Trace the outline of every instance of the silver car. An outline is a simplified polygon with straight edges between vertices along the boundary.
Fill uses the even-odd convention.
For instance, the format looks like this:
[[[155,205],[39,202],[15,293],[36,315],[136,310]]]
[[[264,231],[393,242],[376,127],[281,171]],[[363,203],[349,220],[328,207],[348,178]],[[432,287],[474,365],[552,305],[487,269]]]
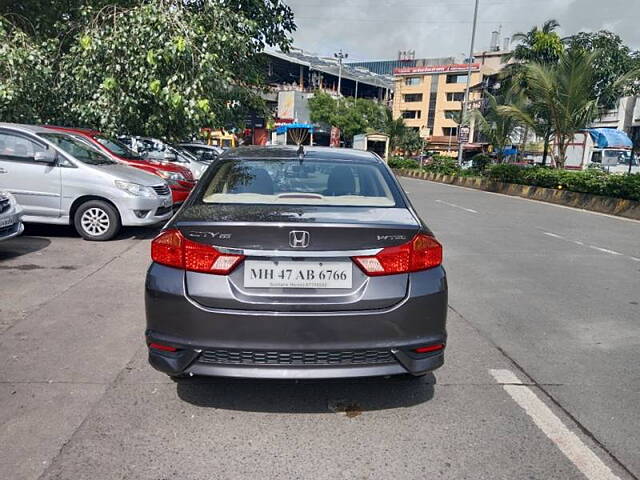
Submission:
[[[36,126],[0,123],[0,189],[7,190],[13,194],[24,209],[24,222],[73,225],[81,236],[88,240],[102,241],[113,238],[123,226],[141,226],[152,225],[168,220],[172,214],[171,192],[166,182],[156,176],[116,162],[90,146],[71,135]]]
[[[157,161],[175,162],[189,169],[196,180],[199,179],[208,167],[208,163],[201,161],[189,152],[177,149],[159,139],[149,137],[129,136],[120,136],[119,140],[124,143],[134,151],[139,154],[144,158]]]
[[[23,232],[24,228],[21,220],[23,213],[22,207],[17,203],[15,198],[11,193],[4,191],[0,191],[0,241],[9,239],[19,235]]]

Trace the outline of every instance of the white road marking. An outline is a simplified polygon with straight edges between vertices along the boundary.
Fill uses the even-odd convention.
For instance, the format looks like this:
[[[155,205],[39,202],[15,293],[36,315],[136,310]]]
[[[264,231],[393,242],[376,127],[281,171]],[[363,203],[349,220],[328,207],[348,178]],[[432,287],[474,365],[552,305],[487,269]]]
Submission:
[[[543,231],[542,233],[545,235],[562,240],[573,243],[580,246],[587,246],[586,244],[580,241],[576,240],[572,240],[555,233]],[[626,256],[625,254],[612,250],[594,245],[588,245],[588,247],[594,250],[604,253],[619,256]],[[640,258],[630,256],[627,258],[640,262]]]
[[[519,378],[509,370],[504,369],[488,371],[520,407],[528,414],[536,425],[583,474],[590,480],[620,480],[581,439],[566,426],[562,422],[553,412],[535,393],[529,386],[523,385]]]
[[[430,181],[427,180],[428,182],[449,187],[463,189],[471,191],[515,199],[542,204],[559,208],[568,209],[584,213],[606,217],[613,219],[630,222],[640,223],[640,220],[633,219],[594,211],[547,202],[533,199],[493,192],[462,186]],[[404,179],[424,182],[425,180],[408,177],[401,177]]]
[[[478,211],[460,206],[455,204],[451,203],[441,200],[436,200],[436,202],[440,203],[456,208],[472,213],[479,213]]]
[[[600,247],[593,245],[589,245],[589,248],[605,253],[621,256],[623,256],[623,254],[615,251]]]

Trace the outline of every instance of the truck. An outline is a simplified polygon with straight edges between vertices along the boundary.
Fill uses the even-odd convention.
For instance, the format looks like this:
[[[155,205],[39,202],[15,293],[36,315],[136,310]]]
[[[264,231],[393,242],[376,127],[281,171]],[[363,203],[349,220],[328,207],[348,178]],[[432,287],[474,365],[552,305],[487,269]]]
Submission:
[[[633,154],[633,145],[631,140],[625,132],[611,128],[591,128],[577,133],[567,149],[566,154],[565,169],[581,170],[597,164],[610,173],[627,173],[631,163],[631,173],[636,173],[640,171],[638,160]]]

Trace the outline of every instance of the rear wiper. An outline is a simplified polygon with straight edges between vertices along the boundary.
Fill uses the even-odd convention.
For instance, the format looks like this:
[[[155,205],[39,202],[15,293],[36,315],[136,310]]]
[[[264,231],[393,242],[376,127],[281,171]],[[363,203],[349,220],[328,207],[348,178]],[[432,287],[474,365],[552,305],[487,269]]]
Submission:
[[[277,199],[289,199],[294,198],[315,199],[323,199],[324,197],[323,195],[314,193],[294,192],[296,193],[284,193],[277,195]]]

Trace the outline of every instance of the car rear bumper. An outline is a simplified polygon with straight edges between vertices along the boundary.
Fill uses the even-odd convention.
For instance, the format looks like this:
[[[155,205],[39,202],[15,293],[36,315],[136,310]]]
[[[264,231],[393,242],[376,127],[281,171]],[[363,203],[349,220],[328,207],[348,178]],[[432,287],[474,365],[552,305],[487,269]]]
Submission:
[[[177,348],[176,353],[149,348],[149,361],[153,367],[170,375],[188,374],[260,378],[331,378],[407,374],[420,375],[440,367],[444,361],[444,349],[423,355],[412,351],[417,347],[446,343],[447,288],[444,270],[440,268],[410,274],[408,296],[398,304],[386,309],[365,311],[302,312],[226,310],[204,307],[185,296],[184,272],[154,263],[149,270],[146,286],[147,342]]]

